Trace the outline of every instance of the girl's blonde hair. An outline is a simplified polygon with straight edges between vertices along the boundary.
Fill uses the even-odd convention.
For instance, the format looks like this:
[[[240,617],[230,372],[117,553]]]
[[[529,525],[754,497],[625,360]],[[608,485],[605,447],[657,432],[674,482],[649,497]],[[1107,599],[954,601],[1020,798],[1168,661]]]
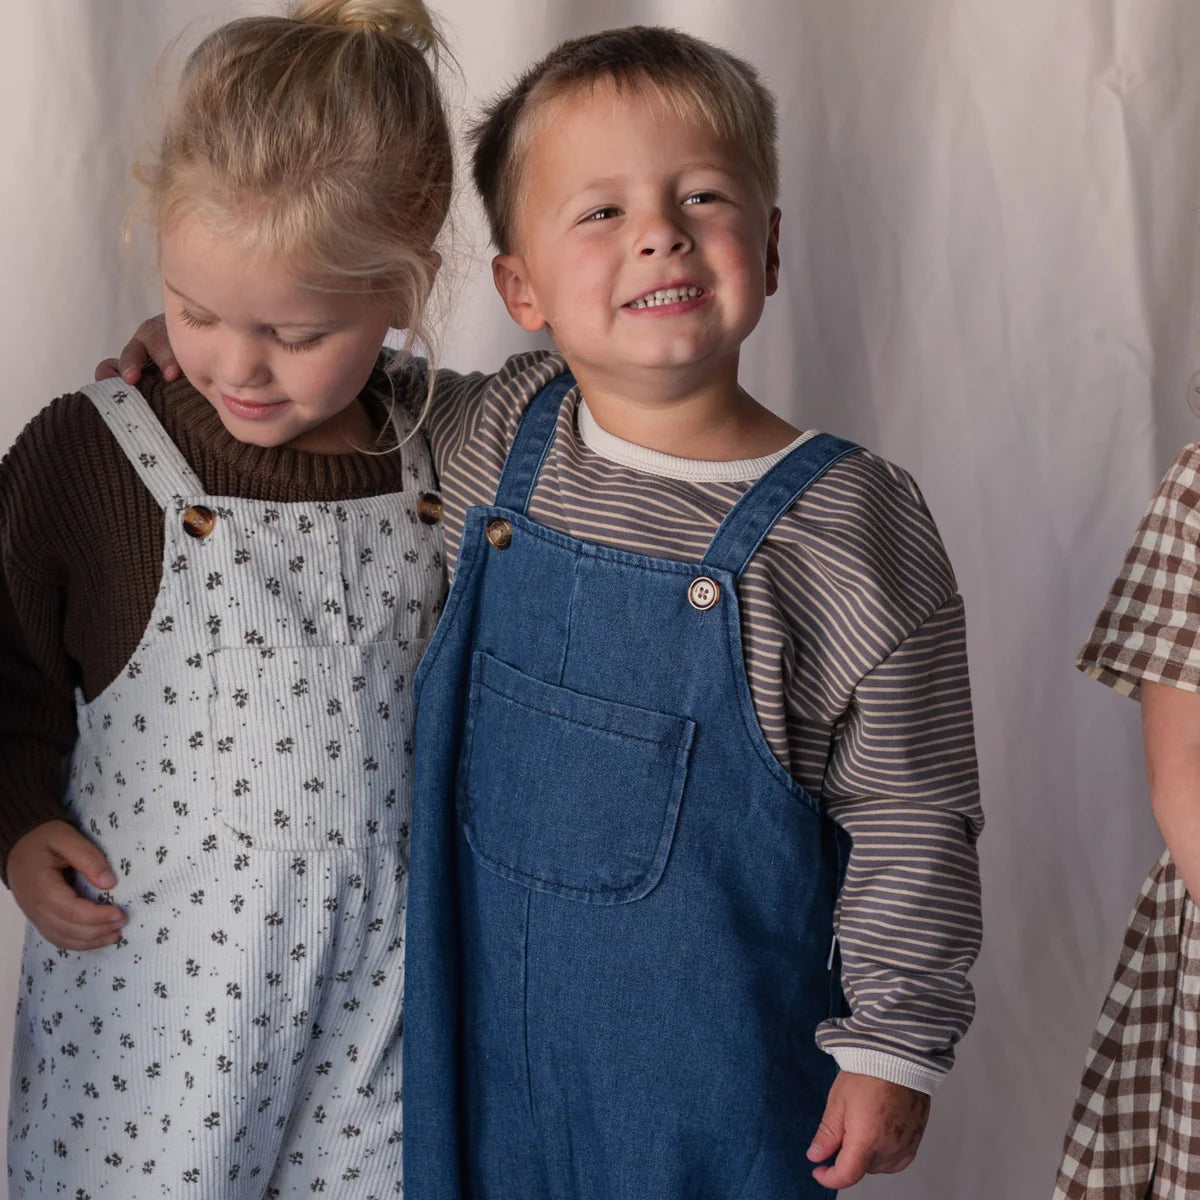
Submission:
[[[416,339],[429,343],[422,321],[439,258],[432,247],[448,213],[452,188],[452,151],[449,127],[433,68],[442,41],[422,0],[297,0],[286,17],[250,17],[226,24],[204,39],[188,59],[156,154],[134,170],[145,191],[143,211],[159,232],[185,213],[194,215],[247,247],[281,257],[310,286],[337,291],[373,291],[386,297],[393,310],[392,324],[408,330],[407,350]]]

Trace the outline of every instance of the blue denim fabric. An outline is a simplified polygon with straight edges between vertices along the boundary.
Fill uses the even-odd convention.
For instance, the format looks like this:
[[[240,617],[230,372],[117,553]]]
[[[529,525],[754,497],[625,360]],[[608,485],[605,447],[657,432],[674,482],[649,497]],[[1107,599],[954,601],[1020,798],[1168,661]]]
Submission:
[[[700,564],[655,559],[573,539],[524,516],[570,377],[562,376],[532,400],[506,465],[495,506],[470,509],[447,610],[418,673],[417,770],[408,917],[404,1067],[405,1187],[409,1200],[808,1200],[833,1195],[813,1181],[806,1154],[837,1067],[813,1042],[816,1025],[845,1004],[830,956],[833,911],[845,850],[843,835],[774,758],[758,726],[743,662],[736,580],[772,525],[823,470],[858,447],[822,435],[796,449],[752,486],[729,514]],[[702,575],[720,587],[718,602],[703,612],[688,602],[689,584]],[[512,543],[499,549],[486,539],[489,520],[510,522]]]

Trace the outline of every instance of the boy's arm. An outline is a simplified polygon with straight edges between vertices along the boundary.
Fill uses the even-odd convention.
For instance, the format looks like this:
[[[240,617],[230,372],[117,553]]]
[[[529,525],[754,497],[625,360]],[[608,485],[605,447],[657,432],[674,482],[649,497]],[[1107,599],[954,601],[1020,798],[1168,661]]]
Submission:
[[[819,1183],[832,1188],[849,1187],[865,1174],[901,1171],[915,1156],[929,1113],[929,1097],[951,1065],[954,1046],[972,1020],[975,998],[965,975],[978,953],[981,921],[976,840],[981,824],[961,599],[954,595],[859,682],[826,777],[826,804],[831,816],[852,836],[852,847],[835,918],[850,1016],[822,1024],[817,1041],[841,1066],[809,1158],[816,1162],[836,1155],[836,1161],[813,1172]]]
[[[953,1048],[972,1021],[975,996],[966,975],[978,952],[981,934],[980,894],[976,840],[982,824],[966,658],[965,625],[961,598],[956,595],[945,602],[859,682],[827,771],[825,797],[828,811],[853,841],[835,919],[850,1016],[822,1024],[817,1042],[845,1069],[932,1093],[953,1062]]]

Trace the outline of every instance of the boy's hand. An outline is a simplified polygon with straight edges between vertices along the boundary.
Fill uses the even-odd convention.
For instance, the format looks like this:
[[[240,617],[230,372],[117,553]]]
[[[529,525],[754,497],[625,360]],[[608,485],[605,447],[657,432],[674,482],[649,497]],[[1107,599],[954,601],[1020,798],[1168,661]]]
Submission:
[[[820,1126],[807,1155],[812,1162],[822,1162],[836,1154],[834,1164],[815,1168],[812,1175],[821,1186],[835,1190],[848,1187],[858,1182],[865,1174],[896,1173],[906,1168],[914,1159],[929,1116],[930,1098],[924,1093],[872,1077],[849,1072],[840,1072],[832,1086]]]
[[[142,322],[122,351],[119,359],[110,358],[100,361],[95,370],[95,380],[120,377],[133,386],[140,381],[143,366],[152,359],[160,368],[166,380],[170,381],[179,378],[180,369],[172,350],[167,334],[165,317],[161,313]]]
[[[64,950],[89,950],[116,942],[126,918],[116,906],[93,902],[77,894],[64,872],[75,870],[100,891],[116,886],[117,879],[100,849],[64,820],[51,820],[35,827],[15,842],[8,855],[8,878],[12,893],[23,912],[43,937]]]

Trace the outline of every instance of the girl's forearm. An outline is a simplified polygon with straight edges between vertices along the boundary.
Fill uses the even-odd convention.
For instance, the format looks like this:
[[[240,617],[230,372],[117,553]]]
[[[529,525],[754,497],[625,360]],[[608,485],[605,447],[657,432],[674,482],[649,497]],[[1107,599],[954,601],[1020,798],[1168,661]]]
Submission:
[[[1152,810],[1189,893],[1193,898],[1200,897],[1200,695],[1188,690],[1168,685],[1147,683],[1142,688],[1144,744]]]
[[[1185,762],[1175,763],[1156,773],[1157,777],[1151,788],[1151,807],[1167,846],[1189,893],[1193,898],[1200,897],[1200,755]]]

